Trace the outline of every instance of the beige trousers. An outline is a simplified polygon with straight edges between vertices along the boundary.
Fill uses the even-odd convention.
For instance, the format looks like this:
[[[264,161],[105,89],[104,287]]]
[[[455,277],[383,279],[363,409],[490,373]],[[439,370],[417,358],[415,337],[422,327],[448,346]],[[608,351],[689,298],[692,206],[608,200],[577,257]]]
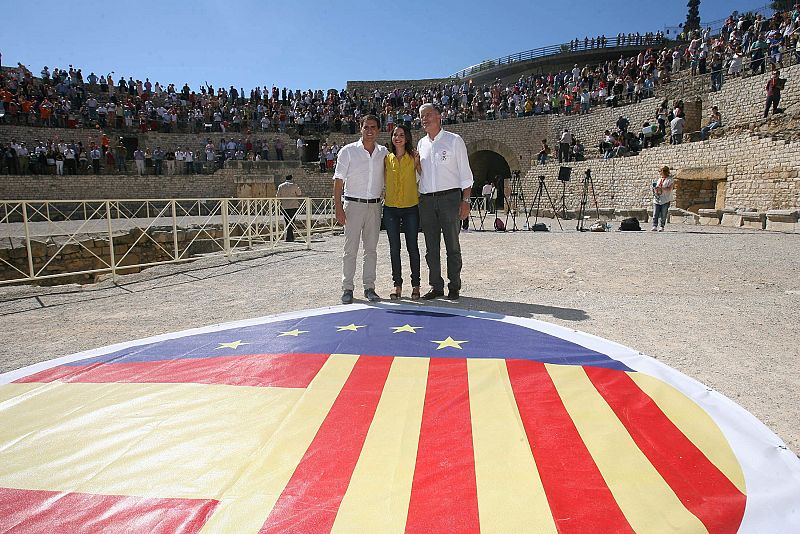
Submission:
[[[377,246],[380,228],[381,214],[381,203],[370,204],[350,201],[344,201],[344,209],[346,218],[345,229],[345,240],[342,271],[342,290],[354,290],[354,279],[356,268],[356,262],[360,241],[364,246],[363,256],[362,277],[364,289],[374,289],[376,278]]]

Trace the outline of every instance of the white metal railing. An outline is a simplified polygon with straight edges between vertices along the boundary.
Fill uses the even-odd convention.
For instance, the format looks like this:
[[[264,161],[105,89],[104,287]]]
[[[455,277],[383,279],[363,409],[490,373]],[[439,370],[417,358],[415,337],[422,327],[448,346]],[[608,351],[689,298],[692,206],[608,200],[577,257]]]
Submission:
[[[333,199],[307,198],[295,199],[259,198],[87,200],[0,201],[0,285],[76,276],[109,273],[113,276],[151,266],[189,261],[201,255],[231,255],[260,250],[268,250],[286,244],[287,228],[292,227],[299,243],[310,249],[312,235],[332,232],[337,228]],[[295,200],[299,206],[294,212],[285,210],[284,201]]]

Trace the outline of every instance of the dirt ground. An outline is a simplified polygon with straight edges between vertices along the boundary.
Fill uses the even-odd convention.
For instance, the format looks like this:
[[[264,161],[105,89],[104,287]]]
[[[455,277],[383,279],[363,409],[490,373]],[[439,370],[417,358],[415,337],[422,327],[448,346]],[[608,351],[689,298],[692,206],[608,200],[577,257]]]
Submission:
[[[706,227],[670,225],[665,233],[578,233],[568,220],[563,231],[502,233],[472,232],[461,234],[464,259],[462,297],[458,303],[436,300],[435,305],[540,319],[609,339],[643,352],[696,379],[739,403],[777,433],[797,455],[800,451],[800,282],[798,278],[800,235]],[[100,346],[211,324],[339,304],[342,236],[333,236],[313,243],[311,252],[298,245],[276,252],[226,258],[210,258],[178,266],[164,266],[92,285],[0,287],[0,372]],[[384,233],[379,244],[378,293],[387,297],[391,284],[388,248]],[[423,281],[428,276],[423,262]]]

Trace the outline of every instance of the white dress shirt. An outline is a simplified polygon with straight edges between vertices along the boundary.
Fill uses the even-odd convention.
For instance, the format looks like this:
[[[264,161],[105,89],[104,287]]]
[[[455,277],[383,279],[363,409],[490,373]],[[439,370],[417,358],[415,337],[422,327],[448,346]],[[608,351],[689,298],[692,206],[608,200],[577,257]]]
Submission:
[[[360,138],[358,141],[344,146],[339,151],[333,179],[341,179],[344,183],[344,195],[346,196],[364,199],[373,199],[380,198],[383,192],[385,179],[384,168],[384,160],[388,151],[384,146],[376,143],[375,148],[371,155],[365,148]]]
[[[462,190],[473,186],[473,175],[469,163],[466,145],[460,136],[451,132],[441,130],[432,141],[428,135],[420,139],[417,146],[419,152],[422,171],[419,177],[419,193],[429,193],[458,188]]]

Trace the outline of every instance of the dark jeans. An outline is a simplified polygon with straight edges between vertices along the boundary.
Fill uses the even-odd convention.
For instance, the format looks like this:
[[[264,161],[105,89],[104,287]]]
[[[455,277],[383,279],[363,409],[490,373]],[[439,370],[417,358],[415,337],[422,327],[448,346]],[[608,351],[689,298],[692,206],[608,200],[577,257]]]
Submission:
[[[429,271],[429,283],[434,290],[444,291],[444,282],[441,272],[441,260],[440,255],[441,241],[443,236],[446,250],[447,274],[449,281],[448,288],[452,290],[461,290],[461,277],[462,259],[459,238],[461,223],[459,212],[462,199],[461,190],[434,196],[427,196],[421,195],[419,207],[420,221],[426,244],[426,252],[425,256]]]
[[[419,222],[420,218],[418,206],[403,208],[384,206],[383,211],[383,218],[390,247],[390,253],[392,269],[392,277],[394,286],[399,287],[403,286],[401,254],[401,226],[405,236],[406,248],[408,252],[411,271],[411,287],[418,287],[420,283],[420,254],[418,244]]]
[[[763,117],[767,118],[771,106],[773,109],[773,116],[777,111],[781,96],[779,94],[767,97],[766,104]]]
[[[712,71],[711,78],[711,91],[717,91],[721,90],[722,84],[722,71]]]
[[[566,162],[570,162],[570,144],[566,143],[559,143],[559,163]]]
[[[285,220],[286,228],[286,235],[285,242],[293,242],[295,239],[294,235],[293,222],[292,220],[299,208],[283,208],[283,215]]]
[[[163,160],[159,159],[155,159],[154,162],[154,171],[156,175],[161,175],[162,173],[162,168]]]

